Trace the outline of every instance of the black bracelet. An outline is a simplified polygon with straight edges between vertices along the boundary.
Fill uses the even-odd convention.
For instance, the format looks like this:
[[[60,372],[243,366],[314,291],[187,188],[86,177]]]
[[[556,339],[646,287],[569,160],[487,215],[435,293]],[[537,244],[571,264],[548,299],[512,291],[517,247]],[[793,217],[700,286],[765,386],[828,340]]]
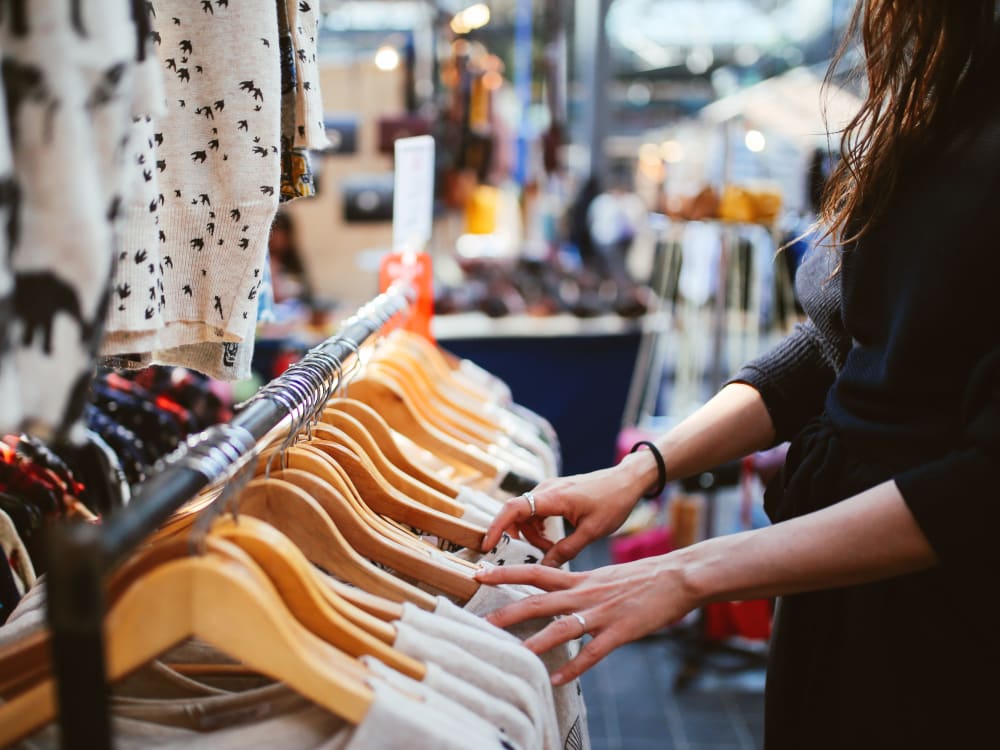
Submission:
[[[635,453],[640,447],[645,446],[649,448],[656,462],[657,466],[658,476],[656,488],[649,493],[643,495],[642,497],[646,499],[654,499],[660,496],[663,492],[666,486],[667,480],[667,471],[665,461],[661,453],[654,443],[650,441],[639,441],[630,449],[630,454]]]

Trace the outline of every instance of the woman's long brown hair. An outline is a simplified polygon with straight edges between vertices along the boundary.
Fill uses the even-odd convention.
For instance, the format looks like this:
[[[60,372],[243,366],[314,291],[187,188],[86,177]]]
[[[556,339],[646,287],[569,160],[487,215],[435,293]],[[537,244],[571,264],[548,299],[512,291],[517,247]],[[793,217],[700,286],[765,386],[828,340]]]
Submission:
[[[827,78],[828,85],[834,69],[858,36],[863,46],[869,93],[860,111],[844,129],[840,148],[842,158],[832,173],[825,192],[820,218],[829,238],[841,246],[852,244],[869,232],[882,215],[906,166],[930,148],[940,147],[968,106],[974,89],[987,82],[985,89],[994,98],[1000,82],[987,80],[993,44],[996,0],[860,0],[841,48]]]

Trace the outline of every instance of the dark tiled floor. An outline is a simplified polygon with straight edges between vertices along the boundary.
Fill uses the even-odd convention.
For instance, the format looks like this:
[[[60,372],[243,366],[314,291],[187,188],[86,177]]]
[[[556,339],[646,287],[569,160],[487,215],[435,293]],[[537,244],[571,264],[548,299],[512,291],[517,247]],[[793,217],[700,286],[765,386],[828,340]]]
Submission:
[[[754,669],[733,674],[710,668],[705,670],[682,690],[675,690],[674,680],[683,663],[684,647],[675,640],[657,638],[628,645],[615,652],[584,676],[583,686],[588,709],[592,750],[758,750],[762,747],[763,725],[763,669]],[[606,546],[596,545],[577,560],[576,569],[586,569],[607,563]],[[714,656],[712,664],[722,667],[733,661]]]

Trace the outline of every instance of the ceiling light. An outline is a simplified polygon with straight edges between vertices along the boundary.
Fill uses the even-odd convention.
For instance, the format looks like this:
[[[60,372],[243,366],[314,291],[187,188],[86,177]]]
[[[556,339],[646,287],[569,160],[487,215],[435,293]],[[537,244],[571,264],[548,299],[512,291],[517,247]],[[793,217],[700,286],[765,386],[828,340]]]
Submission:
[[[400,63],[400,57],[399,53],[394,47],[386,45],[379,48],[375,55],[375,65],[379,70],[388,72],[397,69]]]
[[[452,20],[450,25],[452,30],[455,34],[467,34],[474,30],[484,27],[490,22],[491,16],[490,11],[488,6],[482,3],[477,3],[466,8],[456,13]]]
[[[764,135],[758,130],[748,130],[745,136],[745,144],[747,149],[752,152],[757,153],[762,152],[766,146],[766,140]]]

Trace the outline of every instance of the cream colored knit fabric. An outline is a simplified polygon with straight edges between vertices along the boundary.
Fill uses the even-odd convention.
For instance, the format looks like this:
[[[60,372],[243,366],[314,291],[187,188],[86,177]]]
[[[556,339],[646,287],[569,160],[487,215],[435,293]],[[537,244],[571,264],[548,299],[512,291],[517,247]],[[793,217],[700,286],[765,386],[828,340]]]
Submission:
[[[204,342],[239,342],[251,335],[256,321],[257,293],[261,285],[268,234],[278,200],[280,116],[280,81],[275,0],[191,2],[184,0],[154,0],[156,49],[166,77],[166,115],[151,122],[151,147],[146,149],[144,179],[156,189],[134,197],[129,206],[126,239],[116,282],[116,296],[102,353],[109,355],[161,351]]]

